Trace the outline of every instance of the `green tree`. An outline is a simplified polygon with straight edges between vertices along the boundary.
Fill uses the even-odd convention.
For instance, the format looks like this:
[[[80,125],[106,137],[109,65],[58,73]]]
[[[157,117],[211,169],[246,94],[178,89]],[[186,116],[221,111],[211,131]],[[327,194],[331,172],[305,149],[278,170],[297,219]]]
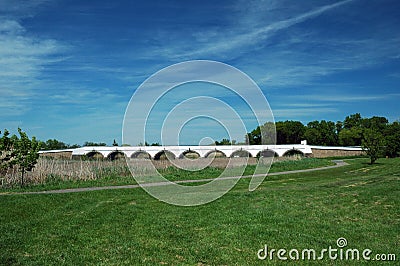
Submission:
[[[338,141],[337,140],[336,127],[335,122],[322,120],[323,121],[313,121],[307,124],[307,127],[304,136],[308,143],[314,145],[330,146],[334,146],[337,145]]]
[[[364,119],[361,117],[360,113],[356,113],[349,116],[347,116],[343,122],[343,129],[338,132],[338,139],[339,145],[344,146],[361,146],[363,129],[368,122]]]
[[[380,117],[374,116],[370,118],[364,118],[362,124],[364,128],[370,128],[378,131],[382,133],[384,131],[388,124],[388,122],[387,118],[383,117]]]
[[[363,133],[362,146],[363,149],[369,157],[370,159],[370,164],[371,164],[375,163],[378,158],[382,156],[384,148],[385,143],[383,135],[378,131],[370,128],[366,128]]]
[[[21,138],[15,140],[14,146],[15,154],[15,162],[18,166],[21,173],[21,186],[25,185],[24,184],[24,176],[27,171],[32,171],[36,164],[39,157],[40,144],[35,137],[29,138],[25,132],[18,128],[18,132]]]
[[[362,128],[358,127],[354,127],[349,129],[345,128],[341,130],[338,136],[339,140],[339,145],[344,146],[360,146],[362,141]]]
[[[69,146],[63,142],[55,139],[49,139],[45,142],[40,142],[41,144],[41,149],[46,150],[60,150],[69,148]]]
[[[400,122],[392,122],[394,123],[388,125],[385,129],[384,132],[386,148],[385,152],[388,157],[395,157],[400,156]]]
[[[363,120],[360,114],[361,113],[357,113],[346,117],[343,123],[343,128],[346,129],[350,129],[354,127],[358,127],[359,128],[362,126]]]
[[[299,121],[287,121],[289,120],[282,122],[276,122],[276,140],[277,144],[297,144],[301,142],[304,138],[304,134],[306,130],[306,127]]]
[[[77,144],[73,144],[73,145],[68,144],[68,148],[71,149],[80,148],[81,146]]]
[[[49,139],[46,141],[38,141],[40,145],[41,150],[56,150],[71,149],[78,148],[81,146],[76,144],[71,145],[55,139]]]
[[[265,124],[260,127],[260,126],[253,130],[249,133],[247,133],[245,141],[246,144],[254,145],[258,145],[262,144],[266,145],[267,144],[275,144],[276,142],[276,128],[274,123],[272,122],[266,122]]]
[[[215,145],[230,145],[232,144],[230,140],[225,138],[220,141],[215,141]]]
[[[84,146],[107,146],[107,144],[102,142],[98,143],[94,142],[90,142],[86,141],[84,144]]]
[[[162,146],[157,142],[155,142],[151,143],[151,144],[146,141],[145,140],[144,146]],[[141,144],[140,142],[139,146],[143,146],[142,142]]]
[[[3,175],[5,174],[8,168],[12,167],[15,163],[15,158],[14,145],[16,138],[15,134],[11,137],[9,136],[10,134],[9,132],[6,128],[1,138],[0,139],[0,174]]]
[[[249,133],[247,134],[246,143],[250,145],[260,145],[261,143],[262,138],[261,137],[261,130],[259,125],[257,128],[253,130]]]
[[[260,130],[261,138],[261,143],[259,143],[265,145],[272,144],[276,144],[276,127],[275,123],[271,122],[266,122],[265,124],[261,126]]]
[[[340,133],[343,128],[343,122],[339,121],[337,121],[335,127],[336,125],[336,134],[338,137]]]

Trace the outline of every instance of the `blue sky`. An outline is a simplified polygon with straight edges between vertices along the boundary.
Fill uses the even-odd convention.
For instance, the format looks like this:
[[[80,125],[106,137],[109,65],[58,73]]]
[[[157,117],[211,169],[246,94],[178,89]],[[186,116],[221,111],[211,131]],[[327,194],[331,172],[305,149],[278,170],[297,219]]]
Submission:
[[[221,61],[245,72],[259,85],[269,102],[276,120],[299,120],[305,123],[314,120],[343,120],[345,116],[357,112],[367,117],[375,115],[388,117],[391,122],[400,119],[400,15],[400,2],[395,0],[299,1],[272,0],[264,1],[90,1],[0,0],[0,127],[15,130],[18,126],[42,140],[55,138],[71,144],[82,144],[86,141],[100,141],[111,144],[114,138],[120,143],[122,123],[126,106],[137,87],[156,71],[175,63],[196,59]],[[226,136],[210,122],[208,127],[201,123],[190,123],[193,130],[207,129],[208,137],[217,139]],[[200,138],[190,133],[182,135],[182,144],[192,144]],[[204,85],[194,88],[200,95],[208,89]],[[161,141],[155,134],[149,142]],[[245,122],[249,128],[254,124]]]

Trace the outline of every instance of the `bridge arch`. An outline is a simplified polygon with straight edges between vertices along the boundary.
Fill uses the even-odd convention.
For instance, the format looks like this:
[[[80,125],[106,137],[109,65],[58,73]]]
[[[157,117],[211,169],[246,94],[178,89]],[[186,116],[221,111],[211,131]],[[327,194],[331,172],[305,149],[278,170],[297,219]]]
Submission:
[[[215,149],[216,150],[212,150],[206,153],[204,157],[207,158],[211,157],[216,158],[225,158],[227,157],[225,153],[219,150]]]
[[[85,154],[88,159],[100,160],[105,158],[104,157],[103,154],[97,151],[93,150],[94,151],[91,151]]]
[[[294,149],[291,149],[285,152],[285,153],[282,155],[287,157],[289,156],[293,156],[297,155],[304,156],[304,153],[301,151],[297,149],[292,148]]]
[[[110,154],[108,154],[107,158],[110,160],[116,160],[125,159],[125,155],[126,156],[123,152],[119,151],[115,151],[111,152]]]
[[[154,155],[154,160],[162,160],[169,159],[171,160],[176,158],[175,154],[168,150],[164,150],[160,151]]]
[[[134,152],[131,156],[130,158],[137,159],[151,159],[151,155],[148,152],[141,150]]]
[[[185,151],[178,157],[181,159],[185,158],[190,159],[197,159],[201,157],[200,155],[197,151],[191,150],[190,149]]]
[[[258,158],[263,157],[279,157],[279,154],[273,150],[269,149],[264,149],[257,153],[256,157]]]
[[[241,150],[237,150],[232,153],[230,157],[232,158],[237,157],[252,157],[251,153],[246,150],[240,149]]]

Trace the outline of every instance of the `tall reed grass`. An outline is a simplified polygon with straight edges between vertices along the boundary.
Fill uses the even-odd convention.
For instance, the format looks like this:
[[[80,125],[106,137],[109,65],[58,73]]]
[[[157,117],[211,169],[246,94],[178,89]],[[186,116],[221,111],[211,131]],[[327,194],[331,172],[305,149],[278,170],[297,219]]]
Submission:
[[[101,179],[102,178],[125,177],[131,177],[130,169],[139,174],[144,174],[150,169],[146,169],[146,165],[149,166],[149,160],[143,159],[131,159],[129,162],[129,167],[124,159],[111,161],[107,160],[72,160],[48,158],[40,157],[33,171],[25,173],[24,179],[26,184],[43,184],[52,181],[70,181],[79,180],[84,181]],[[152,160],[151,165],[162,171],[168,171],[176,168],[175,164],[181,165],[186,169],[192,168],[199,170],[204,163],[201,158],[194,160],[188,160],[176,159],[176,162],[167,160]],[[230,159],[229,167],[237,167],[245,165],[254,165],[258,162],[256,158],[228,158],[214,158],[208,166],[212,168],[226,168]],[[13,167],[0,176],[0,186],[5,187],[10,187],[19,184],[21,175],[17,167]],[[276,158],[275,161],[288,160],[299,160],[300,157],[295,156],[288,158]]]

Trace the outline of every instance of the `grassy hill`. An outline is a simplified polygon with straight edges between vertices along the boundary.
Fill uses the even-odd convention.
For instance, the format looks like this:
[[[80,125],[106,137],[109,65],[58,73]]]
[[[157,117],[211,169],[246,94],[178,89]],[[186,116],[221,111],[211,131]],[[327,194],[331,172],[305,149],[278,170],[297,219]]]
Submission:
[[[107,265],[133,265],[137,264],[160,265],[175,265],[179,264],[200,265],[251,265],[261,263],[256,253],[266,245],[271,249],[314,249],[318,252],[330,246],[337,249],[336,240],[341,237],[347,238],[347,248],[363,250],[367,248],[372,250],[371,257],[378,253],[397,253],[397,264],[400,259],[399,249],[400,239],[400,159],[380,159],[376,165],[367,165],[368,159],[348,160],[350,165],[339,168],[314,172],[268,177],[256,191],[248,192],[248,179],[240,180],[234,189],[218,200],[205,205],[194,207],[178,207],[159,202],[140,189],[109,190],[66,194],[34,195],[0,195],[0,264],[28,264]],[[324,264],[339,265],[359,264],[355,261],[329,260],[326,254]],[[265,262],[281,264],[275,255],[272,261],[267,258]],[[310,260],[299,261],[308,265]]]

